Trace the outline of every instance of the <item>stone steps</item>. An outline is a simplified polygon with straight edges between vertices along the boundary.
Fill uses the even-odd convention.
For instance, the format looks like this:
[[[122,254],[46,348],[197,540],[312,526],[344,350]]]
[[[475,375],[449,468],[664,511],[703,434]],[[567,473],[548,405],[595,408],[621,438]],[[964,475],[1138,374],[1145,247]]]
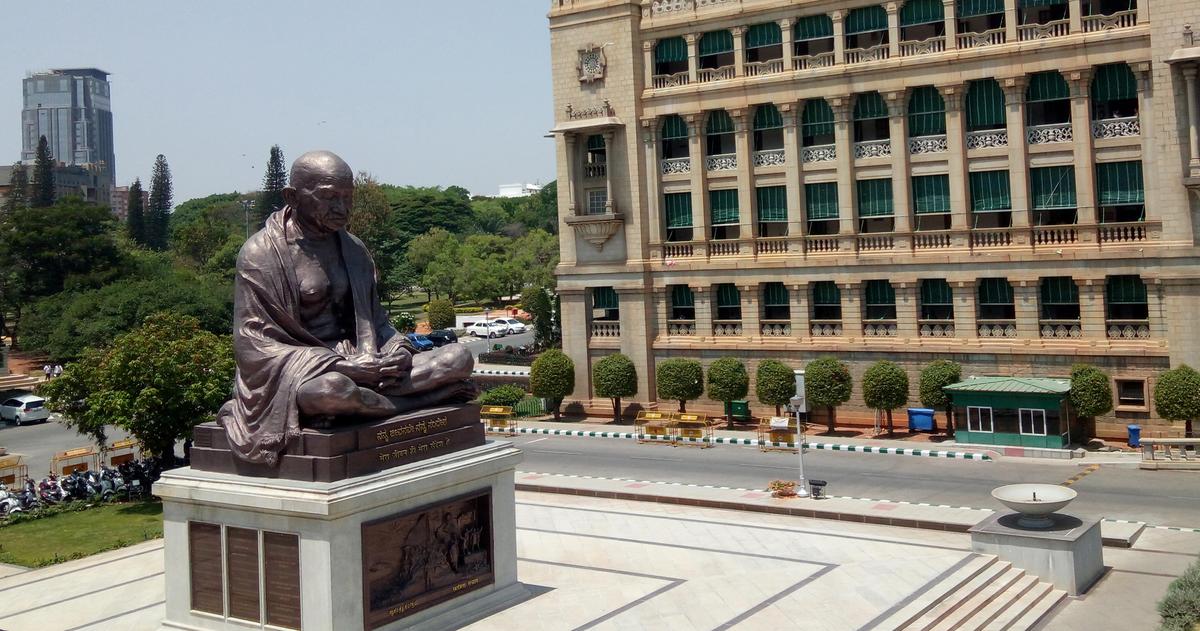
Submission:
[[[873,627],[879,630],[903,628],[922,616],[940,603],[951,597],[955,590],[998,562],[997,557],[986,555],[975,555],[951,574],[924,592],[911,600],[902,608]]]

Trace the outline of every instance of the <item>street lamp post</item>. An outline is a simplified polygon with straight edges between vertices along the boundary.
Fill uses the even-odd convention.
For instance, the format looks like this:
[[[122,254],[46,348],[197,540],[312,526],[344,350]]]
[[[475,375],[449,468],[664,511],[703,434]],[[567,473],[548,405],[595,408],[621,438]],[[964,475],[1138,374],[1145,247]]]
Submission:
[[[804,445],[804,434],[803,425],[801,421],[801,415],[805,405],[805,400],[803,396],[798,395],[790,398],[790,405],[794,412],[797,426],[796,439],[798,456],[799,474],[796,493],[798,497],[809,497],[804,475],[803,457]]]
[[[249,222],[249,210],[255,206],[254,200],[248,199],[243,199],[240,201],[244,211],[245,233],[247,240],[250,235]]]

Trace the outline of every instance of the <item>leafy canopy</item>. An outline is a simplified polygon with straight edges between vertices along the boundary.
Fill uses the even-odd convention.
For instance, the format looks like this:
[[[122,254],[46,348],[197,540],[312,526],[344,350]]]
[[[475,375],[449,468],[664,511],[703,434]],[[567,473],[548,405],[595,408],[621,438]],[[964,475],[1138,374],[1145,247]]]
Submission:
[[[807,404],[811,407],[836,407],[849,400],[852,389],[852,377],[847,366],[833,357],[823,357],[810,362],[805,368],[805,394]]]
[[[1200,373],[1185,364],[1160,374],[1154,389],[1154,401],[1156,410],[1160,417],[1172,421],[1190,421],[1200,417]]]
[[[703,366],[699,361],[681,358],[672,358],[659,363],[656,367],[656,386],[658,398],[664,400],[671,400],[683,402],[698,399],[704,392],[704,381]]]
[[[638,390],[636,369],[632,361],[623,354],[618,353],[601,358],[593,367],[593,378],[595,391],[598,396],[609,398],[620,398],[636,395]]]
[[[545,398],[557,402],[573,393],[575,386],[575,368],[573,362],[568,356],[558,349],[549,349],[541,354],[532,364],[530,376],[530,391],[536,396]]]
[[[1113,394],[1109,376],[1097,367],[1086,364],[1077,364],[1072,367],[1071,378],[1070,402],[1078,415],[1083,418],[1094,418],[1113,410]]]
[[[526,392],[519,386],[511,384],[505,384],[485,391],[479,398],[480,405],[503,406],[514,406],[526,397]]]
[[[747,395],[749,384],[749,378],[744,363],[732,357],[723,357],[713,362],[708,368],[708,397],[714,401],[728,402],[742,399]]]
[[[456,320],[456,315],[453,304],[448,300],[439,299],[430,302],[427,306],[427,313],[429,325],[433,329],[446,329],[454,327]]]
[[[949,407],[951,403],[950,397],[943,391],[944,387],[961,381],[961,367],[958,363],[947,360],[936,360],[930,364],[921,372],[919,386],[919,396],[921,404],[928,408],[937,409],[943,409]]]
[[[793,370],[781,361],[769,359],[759,363],[756,374],[756,395],[759,401],[766,405],[779,406],[786,405],[795,394],[795,378]]]
[[[882,410],[890,410],[904,406],[907,402],[909,382],[906,372],[895,363],[885,360],[880,360],[869,367],[863,376],[863,394],[866,405],[871,408]]]

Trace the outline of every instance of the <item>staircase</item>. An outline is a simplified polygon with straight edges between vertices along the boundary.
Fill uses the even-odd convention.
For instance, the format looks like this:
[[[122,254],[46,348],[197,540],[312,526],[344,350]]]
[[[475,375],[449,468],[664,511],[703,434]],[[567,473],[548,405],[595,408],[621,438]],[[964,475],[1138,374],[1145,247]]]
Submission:
[[[1052,609],[1065,598],[1066,593],[992,555],[977,555],[895,613],[872,627],[877,630],[930,631],[978,631],[1027,630],[1043,620]]]
[[[32,390],[36,384],[40,382],[40,379],[29,375],[12,374],[0,375],[0,392],[12,390]]]

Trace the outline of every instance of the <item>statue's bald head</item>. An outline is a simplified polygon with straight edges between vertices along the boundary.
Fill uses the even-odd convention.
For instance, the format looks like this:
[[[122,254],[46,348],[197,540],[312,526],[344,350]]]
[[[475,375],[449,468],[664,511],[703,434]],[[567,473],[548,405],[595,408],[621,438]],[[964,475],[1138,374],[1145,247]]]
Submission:
[[[307,152],[296,159],[292,164],[289,180],[289,186],[295,189],[310,190],[318,183],[353,183],[353,172],[347,163],[333,152],[323,150]]]

